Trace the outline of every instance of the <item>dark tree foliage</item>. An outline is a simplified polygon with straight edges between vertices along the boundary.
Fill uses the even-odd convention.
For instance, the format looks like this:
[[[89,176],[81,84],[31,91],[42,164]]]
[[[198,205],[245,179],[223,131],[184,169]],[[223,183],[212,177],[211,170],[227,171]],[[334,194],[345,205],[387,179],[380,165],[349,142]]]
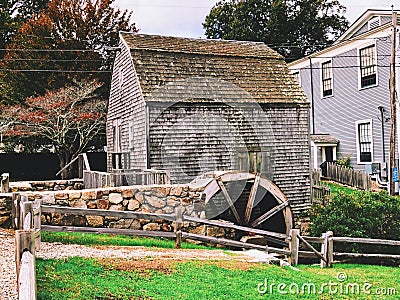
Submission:
[[[239,40],[260,41],[266,43],[285,57],[289,61],[297,59],[328,46],[348,28],[348,22],[344,16],[345,8],[336,0],[294,0],[290,1],[280,0],[222,0],[213,7],[203,24],[207,38]]]
[[[0,49],[4,49],[11,39],[20,25],[27,20],[33,16],[33,14],[38,13],[45,8],[49,0],[29,0],[25,1],[19,0],[0,0]],[[4,58],[5,51],[0,50],[0,58]]]
[[[18,28],[15,36],[7,46],[7,51],[0,66],[4,70],[0,74],[0,101],[6,103],[19,103],[24,102],[26,98],[43,95],[48,91],[55,90],[84,78],[92,78],[105,83],[103,95],[107,95],[110,78],[110,71],[114,53],[107,50],[110,46],[118,46],[118,32],[122,30],[127,31],[136,31],[135,25],[131,23],[131,12],[119,10],[113,6],[114,0],[50,0],[46,8],[35,14]],[[52,70],[41,72],[39,70]],[[87,72],[92,70],[97,72]]]

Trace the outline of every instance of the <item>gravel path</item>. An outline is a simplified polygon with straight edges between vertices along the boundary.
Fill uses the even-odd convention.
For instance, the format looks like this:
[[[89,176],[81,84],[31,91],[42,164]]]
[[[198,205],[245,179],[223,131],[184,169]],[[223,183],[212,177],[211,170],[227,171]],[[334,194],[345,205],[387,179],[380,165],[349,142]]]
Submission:
[[[243,261],[247,262],[252,261],[253,257],[239,253],[234,255],[228,254],[221,250],[174,249],[165,249],[141,247],[130,247],[100,246],[90,247],[79,245],[67,245],[59,243],[52,243],[42,242],[39,251],[36,252],[36,257],[46,259],[54,258],[59,259],[75,256],[97,258],[133,258],[138,259],[145,258],[149,258],[179,260],[188,260],[192,259],[201,260],[210,260]],[[0,229],[0,283],[0,300],[17,299],[17,292],[14,249],[14,233],[10,230]]]

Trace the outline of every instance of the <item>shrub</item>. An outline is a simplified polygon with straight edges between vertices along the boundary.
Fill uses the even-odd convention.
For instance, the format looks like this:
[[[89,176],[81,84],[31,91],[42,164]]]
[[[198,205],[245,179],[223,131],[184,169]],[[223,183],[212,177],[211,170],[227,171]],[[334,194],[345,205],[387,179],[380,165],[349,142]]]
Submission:
[[[400,240],[400,198],[389,196],[387,192],[382,192],[378,193],[359,191],[355,191],[349,194],[342,192],[333,194],[325,206],[318,204],[313,205],[310,211],[311,226],[310,231],[312,236],[321,236],[322,233],[329,230],[333,232],[335,236],[341,236],[385,239]],[[398,247],[378,247],[375,245],[353,244],[344,243],[342,244],[335,244],[335,251],[372,252],[392,253],[399,252]]]

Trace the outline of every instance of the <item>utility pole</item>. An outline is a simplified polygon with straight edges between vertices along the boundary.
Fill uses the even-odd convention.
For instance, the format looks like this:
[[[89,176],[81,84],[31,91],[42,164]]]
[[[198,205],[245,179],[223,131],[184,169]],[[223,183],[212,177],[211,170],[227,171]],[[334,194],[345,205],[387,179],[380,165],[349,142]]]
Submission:
[[[397,119],[396,114],[396,92],[395,87],[396,83],[395,76],[396,49],[397,20],[397,13],[393,9],[392,18],[392,30],[391,51],[390,74],[390,83],[389,81],[390,89],[390,98],[391,116],[390,147],[390,170],[389,174],[390,190],[389,189],[390,195],[395,195],[395,178],[394,174],[398,174],[395,163],[395,158],[396,126]]]

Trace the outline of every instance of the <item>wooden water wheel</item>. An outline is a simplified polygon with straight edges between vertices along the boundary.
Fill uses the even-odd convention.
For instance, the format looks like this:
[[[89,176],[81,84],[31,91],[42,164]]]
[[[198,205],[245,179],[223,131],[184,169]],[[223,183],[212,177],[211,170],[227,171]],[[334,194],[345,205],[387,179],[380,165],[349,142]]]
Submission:
[[[282,233],[287,235],[292,227],[292,213],[287,198],[279,188],[270,180],[257,174],[235,171],[226,171],[222,172],[213,172],[207,173],[196,180],[203,180],[205,188],[206,219],[220,219],[232,222],[242,226],[262,229],[278,233]],[[241,235],[247,234],[244,231]]]

